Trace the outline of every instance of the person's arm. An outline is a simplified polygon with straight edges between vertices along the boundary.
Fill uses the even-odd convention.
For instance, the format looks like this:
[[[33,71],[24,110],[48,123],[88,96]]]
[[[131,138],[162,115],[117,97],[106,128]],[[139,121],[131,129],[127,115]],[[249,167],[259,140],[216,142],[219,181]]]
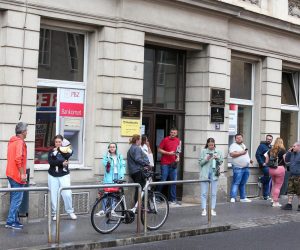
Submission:
[[[57,167],[62,167],[63,162],[57,159],[56,156],[53,155],[53,150],[50,150],[48,154],[48,162],[50,165],[59,166]]]
[[[203,149],[202,149],[200,154],[199,163],[199,164],[201,167],[205,165],[212,157],[211,157],[207,154],[207,150]]]
[[[223,157],[222,152],[218,150],[216,153],[217,153],[217,156],[214,157],[215,159],[219,164],[220,166],[223,162]]]
[[[150,163],[148,158],[146,154],[144,154],[141,148],[142,147],[136,147],[129,149],[131,150],[130,152],[131,156],[136,163],[144,167],[145,166],[149,166]]]
[[[176,152],[174,151],[169,152],[163,149],[164,148],[165,140],[164,138],[163,140],[160,144],[158,148],[158,152],[162,154],[169,155],[176,155]]]
[[[24,147],[23,142],[21,143],[17,143],[16,148],[16,155],[15,159],[16,165],[19,171],[21,179],[22,182],[26,182],[27,178],[26,177],[26,173],[24,171],[23,153]]]
[[[267,165],[269,161],[270,157],[269,159],[269,154],[266,154],[265,157],[265,165]]]
[[[248,152],[244,150],[240,151],[236,151],[230,152],[230,156],[233,158],[235,158],[246,154]]]
[[[262,154],[262,147],[260,144],[259,147],[257,149],[255,156],[257,161],[259,165],[259,166],[263,166],[264,164],[264,160]]]

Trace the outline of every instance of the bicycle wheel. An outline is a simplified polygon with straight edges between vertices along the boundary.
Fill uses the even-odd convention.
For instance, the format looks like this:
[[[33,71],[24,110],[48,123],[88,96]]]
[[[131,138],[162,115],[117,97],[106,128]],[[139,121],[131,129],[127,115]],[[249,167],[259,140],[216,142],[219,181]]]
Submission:
[[[147,228],[150,230],[156,230],[160,228],[165,222],[167,219],[169,212],[169,205],[166,197],[162,194],[158,192],[149,192],[148,206],[147,211]],[[143,225],[144,223],[144,213],[142,213],[141,218]],[[143,204],[144,206],[144,202],[143,200]]]
[[[92,225],[96,231],[100,233],[105,234],[109,233],[115,230],[119,225],[124,216],[124,206],[123,201],[121,201],[119,197],[110,194],[106,194],[101,198],[97,200],[93,206],[91,214],[91,221]]]

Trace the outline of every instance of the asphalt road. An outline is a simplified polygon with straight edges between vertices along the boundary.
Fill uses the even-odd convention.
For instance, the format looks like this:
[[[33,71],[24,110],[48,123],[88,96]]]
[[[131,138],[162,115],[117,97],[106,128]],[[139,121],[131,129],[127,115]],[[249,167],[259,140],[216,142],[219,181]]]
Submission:
[[[210,234],[199,236],[189,237],[172,240],[139,244],[120,247],[108,248],[112,250],[135,250],[139,249],[146,250],[162,249],[177,250],[191,250],[195,249],[216,250],[287,250],[300,249],[300,222],[291,222],[262,227],[256,227],[231,231],[220,233]]]

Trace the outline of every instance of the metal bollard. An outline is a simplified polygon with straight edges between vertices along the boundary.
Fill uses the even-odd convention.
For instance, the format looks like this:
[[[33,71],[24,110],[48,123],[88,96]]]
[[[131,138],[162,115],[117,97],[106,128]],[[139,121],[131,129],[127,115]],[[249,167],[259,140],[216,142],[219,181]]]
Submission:
[[[211,226],[211,216],[212,218],[211,211],[211,181],[209,181],[208,186],[208,214],[207,212],[208,216],[208,226]]]

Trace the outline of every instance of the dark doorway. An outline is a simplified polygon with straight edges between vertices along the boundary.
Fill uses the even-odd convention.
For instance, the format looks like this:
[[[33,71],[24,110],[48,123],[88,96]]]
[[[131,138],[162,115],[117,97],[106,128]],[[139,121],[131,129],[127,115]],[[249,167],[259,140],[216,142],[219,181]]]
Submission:
[[[178,135],[179,139],[183,142],[183,115],[177,114],[159,114],[151,113],[143,113],[142,124],[144,133],[148,136],[150,144],[154,159],[155,166],[154,167],[155,172],[160,173],[160,162],[161,154],[157,152],[160,143],[164,137],[168,136],[171,128],[176,127],[178,130]],[[183,173],[183,151],[181,154],[181,161],[178,166],[178,170],[177,175],[178,180],[182,179]],[[178,185],[177,188],[177,193],[178,199],[181,199],[182,193],[182,187]],[[167,196],[167,188],[165,188],[164,192]]]

